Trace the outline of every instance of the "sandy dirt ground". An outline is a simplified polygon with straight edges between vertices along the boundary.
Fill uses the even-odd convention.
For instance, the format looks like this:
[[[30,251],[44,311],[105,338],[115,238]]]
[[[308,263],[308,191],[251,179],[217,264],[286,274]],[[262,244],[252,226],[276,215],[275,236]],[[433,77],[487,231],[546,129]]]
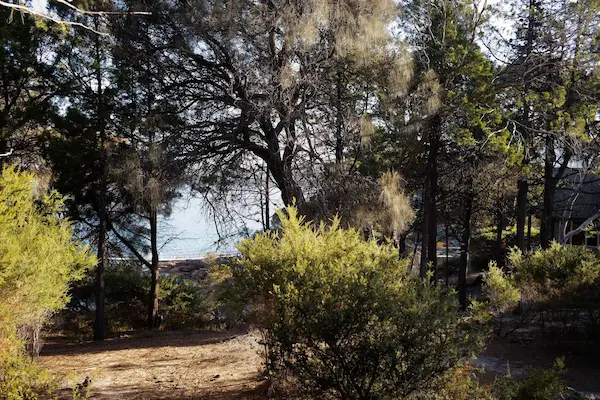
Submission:
[[[269,381],[262,379],[262,359],[259,354],[259,336],[255,333],[240,334],[212,332],[142,332],[131,336],[125,335],[99,343],[71,344],[63,340],[47,343],[41,353],[41,362],[54,371],[67,376],[64,387],[72,387],[74,382],[82,383],[86,377],[91,377],[93,398],[106,400],[203,399],[225,400],[230,399],[266,399]],[[537,343],[493,340],[475,364],[485,368],[485,373],[479,378],[482,384],[491,384],[497,374],[505,375],[507,362],[514,376],[525,373],[529,365],[549,369],[556,357],[563,356],[568,370],[564,378],[568,386],[589,394],[600,394],[600,364],[594,355],[542,347]]]
[[[54,371],[66,375],[65,386],[72,387],[74,383],[83,383],[88,376],[92,379],[91,390],[94,399],[142,399],[146,400],[163,399],[260,399],[265,397],[268,381],[261,379],[261,358],[259,354],[258,335],[208,332],[158,332],[145,336],[131,336],[125,335],[99,343],[70,344],[60,341],[46,344],[41,353],[40,361]]]

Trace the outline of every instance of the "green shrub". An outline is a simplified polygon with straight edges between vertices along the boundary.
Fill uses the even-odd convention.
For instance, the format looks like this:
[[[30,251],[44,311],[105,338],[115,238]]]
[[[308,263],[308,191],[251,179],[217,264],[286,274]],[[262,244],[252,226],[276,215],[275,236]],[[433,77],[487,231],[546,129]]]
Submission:
[[[439,382],[434,389],[417,397],[420,400],[495,400],[492,394],[491,388],[480,384],[477,376],[482,370],[469,363],[463,365],[459,365],[447,371],[444,375],[440,377]]]
[[[43,371],[26,358],[25,344],[34,354],[39,347],[36,342],[41,328],[52,314],[64,306],[68,299],[67,293],[70,284],[84,275],[85,270],[95,265],[95,258],[83,247],[73,240],[71,223],[61,217],[62,199],[57,192],[42,193],[34,176],[11,167],[5,167],[0,176],[0,390],[0,395],[10,399],[36,398],[36,394],[47,389],[48,379]],[[33,342],[26,342],[19,333],[28,332]]]
[[[562,359],[557,359],[552,369],[545,370],[541,369],[530,369],[526,378],[522,379],[516,379],[507,374],[507,376],[498,378],[494,384],[494,397],[498,400],[555,400],[560,398],[565,392],[566,388],[559,375],[564,371],[564,364]]]
[[[234,269],[234,288],[242,298],[255,303],[260,327],[264,329],[269,365],[274,372],[285,371],[292,374],[300,390],[321,398],[356,399],[398,399],[429,387],[448,370],[479,350],[483,337],[482,331],[463,320],[456,296],[408,274],[406,261],[398,259],[394,249],[364,240],[357,231],[340,229],[337,219],[328,227],[322,224],[318,227],[304,224],[294,208],[287,208],[287,216],[280,214],[282,227],[278,235],[270,233],[261,234],[240,244],[243,268]]]
[[[529,296],[528,300],[541,301],[560,298],[581,292],[597,281],[600,274],[600,261],[592,251],[582,246],[563,246],[555,242],[548,249],[531,252],[523,254],[514,248],[509,256],[510,265],[514,269],[517,284],[522,290],[523,294]]]
[[[105,279],[105,318],[108,329],[112,332],[121,332],[146,328],[150,276],[143,267],[134,262],[121,261],[116,263],[111,263],[106,270]],[[209,323],[209,319],[206,315],[209,311],[209,304],[207,300],[207,291],[203,283],[177,276],[161,276],[159,294],[159,314],[163,316],[163,328],[169,329],[205,327]],[[66,334],[83,340],[83,335],[89,336],[93,319],[94,288],[93,283],[93,276],[89,276],[86,281],[74,289],[72,298],[67,310],[63,312],[59,328]]]
[[[496,266],[495,262],[491,262],[488,271],[485,275],[483,289],[490,299],[493,314],[497,315],[505,312],[514,310],[517,306],[521,297],[519,290],[515,285],[513,277],[505,274],[501,269]]]
[[[210,309],[209,303],[207,301],[207,293],[202,283],[176,276],[168,276],[162,278],[160,283],[159,300],[160,312],[164,317],[164,327],[169,329],[194,328],[205,327],[209,322],[206,316]]]
[[[487,298],[485,301],[472,301],[470,307],[474,318],[481,322],[487,322],[493,319],[495,327],[495,334],[501,335],[504,325],[505,314],[516,309],[521,298],[521,294],[515,283],[514,276],[504,273],[501,269],[497,267],[495,262],[490,262],[488,272],[484,274],[484,281],[482,289]]]

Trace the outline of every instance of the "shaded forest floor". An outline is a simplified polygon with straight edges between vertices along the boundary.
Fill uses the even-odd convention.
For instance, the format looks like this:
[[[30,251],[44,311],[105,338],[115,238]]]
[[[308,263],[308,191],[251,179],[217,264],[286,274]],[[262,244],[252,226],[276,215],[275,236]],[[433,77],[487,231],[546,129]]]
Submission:
[[[66,375],[65,387],[71,387],[74,382],[82,383],[88,375],[92,380],[91,388],[94,399],[142,399],[146,400],[163,399],[266,399],[266,381],[261,380],[262,360],[259,354],[258,335],[254,333],[237,334],[224,332],[141,332],[130,335],[125,335],[99,343],[90,342],[77,344],[69,343],[62,339],[51,341],[44,346],[40,358],[42,363],[54,371]],[[493,340],[475,364],[486,367],[481,378],[482,383],[491,383],[497,374],[505,374],[508,362],[512,375],[520,375],[530,365],[540,368],[550,368],[556,357],[563,356],[568,370],[564,377],[568,385],[580,391],[590,393],[600,393],[600,364],[597,357],[585,353],[547,347],[539,343],[502,340]]]
[[[141,332],[133,335],[125,335],[99,343],[70,344],[62,340],[47,343],[42,350],[40,359],[43,364],[55,372],[65,375],[65,387],[72,387],[74,383],[82,383],[87,376],[92,379],[91,390],[93,399],[142,399],[146,400],[163,399],[264,399],[266,381],[261,381],[261,358],[259,354],[258,335],[215,332]]]

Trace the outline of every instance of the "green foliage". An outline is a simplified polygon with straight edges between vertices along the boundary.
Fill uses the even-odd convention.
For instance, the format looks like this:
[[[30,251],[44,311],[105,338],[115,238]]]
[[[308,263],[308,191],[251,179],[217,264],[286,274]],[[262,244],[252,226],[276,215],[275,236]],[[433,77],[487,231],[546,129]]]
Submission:
[[[565,391],[565,387],[559,375],[564,371],[564,364],[563,359],[558,358],[555,362],[553,368],[548,370],[531,369],[525,379],[514,379],[508,374],[504,377],[498,378],[494,385],[495,397],[499,400],[553,400],[559,398]]]
[[[51,314],[64,306],[68,299],[67,293],[70,284],[83,276],[84,272],[95,264],[95,258],[83,247],[73,240],[71,223],[61,217],[62,197],[56,192],[43,193],[33,174],[22,172],[12,167],[5,167],[0,177],[0,279],[0,392],[10,398],[36,398],[34,394],[47,389],[49,379],[41,369],[27,360],[24,343],[17,333],[27,327],[38,331]]]
[[[13,400],[36,399],[40,396],[47,396],[52,394],[57,386],[57,379],[51,375],[49,371],[41,367],[25,354],[22,350],[11,354],[0,351],[0,399]]]
[[[501,269],[496,266],[495,262],[491,262],[488,271],[485,276],[485,282],[483,286],[483,290],[489,297],[491,303],[492,311],[495,315],[505,312],[513,310],[516,308],[521,297],[519,290],[515,285],[514,280],[512,276],[507,276]]]
[[[440,378],[439,383],[425,398],[429,400],[494,400],[491,392],[491,388],[481,385],[476,375],[483,371],[469,363],[465,363],[449,370]]]
[[[234,283],[240,297],[253,302],[257,307],[259,326],[264,329],[268,360],[274,372],[285,370],[293,375],[302,391],[327,398],[354,399],[393,399],[405,397],[416,391],[425,389],[447,370],[475,353],[482,343],[482,332],[463,321],[455,296],[408,274],[406,261],[398,259],[394,249],[363,239],[357,231],[340,229],[337,218],[328,226],[322,223],[317,227],[305,223],[294,208],[286,208],[287,216],[280,212],[282,227],[279,234],[265,233],[242,242],[239,247],[243,268],[234,269]]]
[[[547,249],[523,254],[514,248],[509,255],[509,260],[516,273],[517,284],[524,289],[529,288],[527,292],[535,294],[539,300],[555,298],[579,292],[596,282],[600,274],[600,261],[592,251],[582,246],[563,246],[555,242]]]
[[[207,296],[206,289],[202,287],[202,283],[176,276],[168,276],[161,279],[159,295],[159,300],[161,307],[161,314],[164,315],[164,327],[172,329],[205,327],[208,323],[206,316],[210,310],[210,306],[207,300]]]
[[[106,321],[108,330],[112,332],[117,332],[141,329],[146,326],[148,297],[150,285],[150,277],[145,268],[136,263],[126,262],[111,263],[106,269],[105,282]],[[207,315],[211,311],[211,306],[207,299],[208,291],[204,283],[191,280],[178,276],[161,276],[159,295],[160,309],[159,313],[163,316],[163,323],[161,327],[169,329],[206,327],[209,323]],[[62,320],[57,328],[61,329],[65,334],[75,335],[80,339],[91,333],[89,324],[93,317],[93,311],[90,306],[94,300],[93,277],[89,276],[85,283],[75,288],[72,299],[66,311],[62,315]]]
[[[485,323],[493,319],[495,326],[495,334],[501,334],[503,326],[504,314],[516,309],[521,298],[521,294],[515,283],[514,277],[510,275],[505,274],[501,269],[497,267],[495,262],[491,262],[489,266],[489,270],[485,275],[482,289],[487,298],[485,301],[472,301],[470,308],[473,316],[478,322]]]
[[[110,264],[105,273],[105,300],[106,304],[105,317],[108,331],[115,332],[133,330],[142,328],[146,325],[148,296],[148,292],[150,285],[150,278],[142,274],[142,270],[140,266],[134,263],[121,262],[114,264]],[[90,285],[90,292],[93,287]]]

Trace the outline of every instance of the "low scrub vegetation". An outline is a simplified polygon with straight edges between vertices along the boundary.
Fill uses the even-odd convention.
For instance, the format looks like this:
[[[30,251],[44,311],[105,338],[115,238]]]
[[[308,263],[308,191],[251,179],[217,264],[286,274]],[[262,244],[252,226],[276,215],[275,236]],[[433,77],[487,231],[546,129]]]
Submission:
[[[95,259],[86,248],[73,241],[71,224],[60,216],[62,199],[56,192],[42,193],[34,176],[11,168],[4,168],[0,177],[0,261],[0,398],[13,399],[35,399],[39,393],[49,393],[54,386],[52,376],[32,362],[27,353],[34,355],[39,351],[39,332],[52,314],[63,307],[68,300],[67,294],[70,283],[81,278],[86,270],[94,265]]]
[[[530,252],[524,254],[517,250],[513,250],[509,256],[510,267],[515,271],[515,278],[527,301],[540,301],[569,302],[577,298],[579,299],[595,285],[600,275],[600,260],[592,251],[583,246],[564,246],[554,242],[548,249]]]
[[[484,308],[493,310],[497,334],[505,336],[522,327],[541,335],[551,334],[557,341],[583,342],[595,340],[599,335],[600,306],[598,295],[600,272],[600,260],[591,250],[580,246],[564,246],[554,243],[547,249],[523,253],[517,250],[511,250],[509,258],[509,273],[504,272],[491,263],[484,282],[483,289],[487,298]],[[475,301],[473,307],[476,311],[482,304]]]
[[[240,244],[243,268],[234,269],[235,289],[241,297],[253,301],[259,326],[264,332],[267,361],[271,374],[287,373],[292,376],[299,392],[318,398],[347,399],[390,399],[405,398],[430,387],[449,370],[475,355],[483,345],[487,330],[485,326],[467,320],[461,312],[456,296],[409,274],[406,261],[400,260],[391,247],[377,245],[376,241],[365,241],[357,231],[341,229],[337,220],[315,227],[303,221],[294,208],[287,208],[287,215],[280,214],[282,227],[278,234],[264,233]]]
[[[114,333],[146,328],[147,309],[150,278],[142,267],[133,262],[117,262],[107,267],[105,279],[106,323],[109,331]],[[162,321],[160,328],[167,329],[187,329],[212,327],[215,323],[212,304],[207,286],[201,281],[187,279],[181,276],[162,276],[160,285],[159,298]],[[94,305],[94,294],[93,277],[89,276],[72,290],[73,296],[66,308],[56,319],[54,329],[62,332],[77,339],[83,339],[91,336]]]

